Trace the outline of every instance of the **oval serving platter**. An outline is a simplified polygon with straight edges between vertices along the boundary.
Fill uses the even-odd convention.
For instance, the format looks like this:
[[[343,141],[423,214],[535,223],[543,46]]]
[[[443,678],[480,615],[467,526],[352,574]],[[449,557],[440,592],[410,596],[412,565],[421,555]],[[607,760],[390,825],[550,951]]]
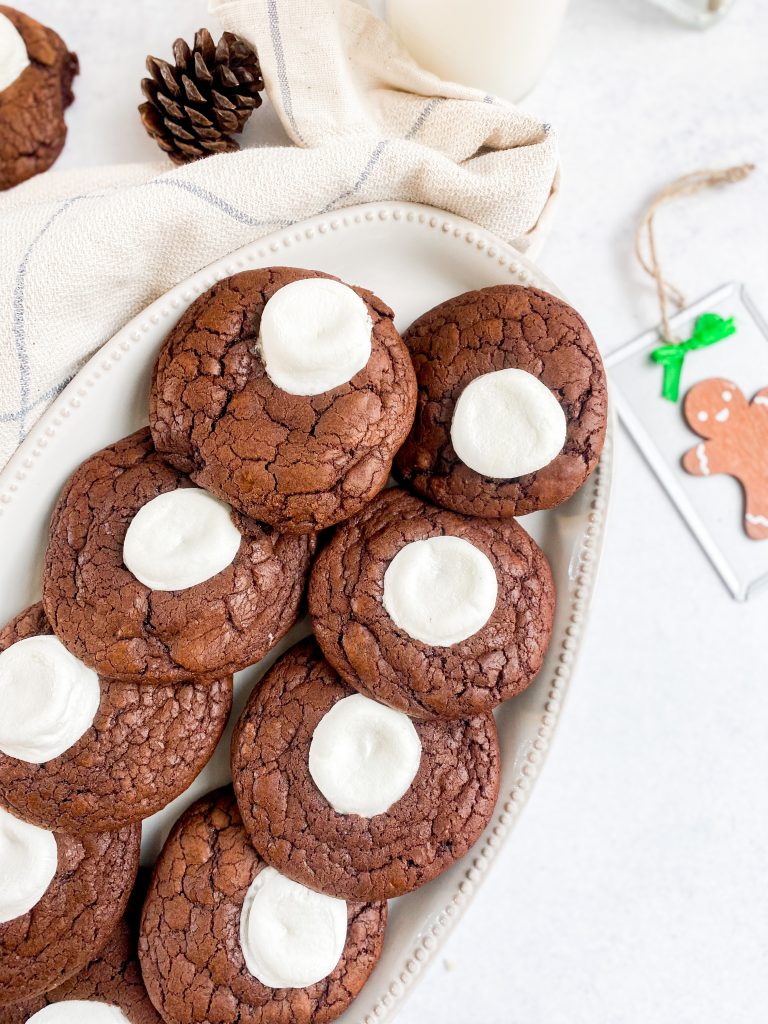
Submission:
[[[530,262],[495,236],[461,218],[415,204],[385,203],[360,206],[315,218],[266,236],[205,268],[169,291],[127,324],[93,356],[46,411],[0,475],[0,624],[40,597],[40,575],[50,512],[67,477],[87,456],[144,425],[150,373],[159,345],[189,303],[216,281],[244,269],[280,264],[322,270],[373,290],[395,309],[397,326],[403,331],[421,312],[460,292],[500,283],[534,285],[559,295],[554,285]],[[614,426],[610,420],[602,458],[595,473],[569,502],[555,510],[522,517],[521,522],[544,549],[552,566],[558,601],[551,647],[539,676],[526,692],[501,706],[496,713],[502,752],[500,800],[486,832],[465,859],[422,889],[390,902],[390,918],[382,957],[365,988],[340,1020],[340,1024],[369,1024],[391,1020],[473,895],[520,814],[544,760],[561,709],[586,626],[604,534],[611,475]],[[237,675],[231,722],[213,757],[192,786],[165,809],[143,823],[143,861],[151,864],[176,817],[199,795],[227,781],[231,728],[254,685],[282,652],[310,630],[300,622],[267,658]]]

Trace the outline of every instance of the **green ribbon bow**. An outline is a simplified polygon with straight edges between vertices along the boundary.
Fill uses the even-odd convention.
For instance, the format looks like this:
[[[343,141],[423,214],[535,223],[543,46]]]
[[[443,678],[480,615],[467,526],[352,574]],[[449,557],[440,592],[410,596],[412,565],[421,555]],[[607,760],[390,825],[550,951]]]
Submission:
[[[664,368],[662,394],[664,398],[674,402],[678,402],[681,376],[684,359],[688,352],[707,347],[716,343],[735,333],[736,329],[734,318],[725,319],[717,314],[706,313],[697,318],[691,339],[676,343],[665,343],[651,353],[651,359]]]

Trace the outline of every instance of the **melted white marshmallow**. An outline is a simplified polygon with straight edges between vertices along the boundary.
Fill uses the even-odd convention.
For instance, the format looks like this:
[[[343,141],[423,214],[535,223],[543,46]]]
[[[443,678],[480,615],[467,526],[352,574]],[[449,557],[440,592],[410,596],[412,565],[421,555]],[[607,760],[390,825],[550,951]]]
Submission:
[[[480,375],[466,386],[456,402],[451,428],[451,441],[458,456],[465,465],[484,476],[500,479],[509,479],[532,473],[549,464],[562,449],[566,438],[566,419],[562,408],[552,391],[533,375],[521,369],[509,368]]]
[[[11,757],[31,763],[41,764],[56,758],[79,740],[92,724],[100,702],[100,687],[97,674],[72,655],[55,636],[41,635],[19,640],[0,654],[0,751]]]
[[[140,582],[157,591],[177,591],[200,584],[223,570],[234,560],[241,542],[241,535],[231,519],[230,506],[198,488],[180,488],[160,495],[140,508],[129,525],[123,545],[123,559],[126,566]]]
[[[405,794],[417,773],[421,757],[421,742],[412,722],[406,715],[359,694],[355,694],[337,701],[315,728],[310,746],[308,764],[310,773],[319,790],[337,812],[343,814],[357,814],[367,818],[384,813]]]
[[[0,923],[8,922],[26,913],[41,900],[56,873],[58,862],[57,846],[53,833],[16,818],[0,807]]]
[[[270,380],[280,389],[293,395],[317,395],[347,383],[367,364],[371,354],[372,322],[365,302],[348,286],[333,280],[315,278],[296,281],[282,287],[268,300],[263,310],[257,347]]]
[[[304,988],[322,980],[334,970],[343,952],[347,931],[347,907],[345,901],[315,892],[285,877],[272,868],[266,867],[259,872],[247,891],[240,916],[240,942],[247,969],[260,983],[272,988]]]
[[[130,1024],[129,1019],[119,1007],[96,1000],[64,1000],[47,1005],[27,1019],[27,1024]]]
[[[0,92],[4,91],[17,79],[30,63],[26,45],[21,35],[7,16],[0,14]]]
[[[439,536],[406,544],[395,556],[384,574],[383,605],[394,623],[413,638],[431,646],[448,647],[469,638],[486,624],[496,606],[498,583],[493,565],[487,555],[465,539],[453,536]]]

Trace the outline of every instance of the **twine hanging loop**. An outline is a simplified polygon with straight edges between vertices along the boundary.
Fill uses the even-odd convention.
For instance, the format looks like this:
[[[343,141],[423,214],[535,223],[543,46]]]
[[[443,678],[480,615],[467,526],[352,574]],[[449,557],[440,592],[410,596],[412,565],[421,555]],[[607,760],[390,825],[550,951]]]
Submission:
[[[654,219],[659,209],[670,200],[692,195],[709,188],[738,182],[746,178],[756,167],[751,162],[722,169],[702,169],[687,174],[670,183],[653,198],[638,226],[635,239],[635,251],[642,268],[654,279],[659,302],[661,318],[661,335],[664,341],[674,344],[677,340],[673,336],[669,320],[669,305],[671,301],[679,311],[686,305],[685,298],[680,290],[664,277],[661,267],[656,240]]]

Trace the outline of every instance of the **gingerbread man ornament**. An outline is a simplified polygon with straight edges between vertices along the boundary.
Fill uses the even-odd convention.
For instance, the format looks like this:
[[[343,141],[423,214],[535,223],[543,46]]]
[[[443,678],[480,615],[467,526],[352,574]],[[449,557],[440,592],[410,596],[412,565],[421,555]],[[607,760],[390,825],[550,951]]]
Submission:
[[[768,388],[762,389],[748,402],[741,390],[729,380],[717,378],[702,381],[691,388],[684,401],[684,417],[692,430],[704,439],[684,455],[683,464],[686,471],[699,477],[723,473],[735,477],[742,485],[745,495],[744,525],[747,535],[753,540],[768,539]]]

